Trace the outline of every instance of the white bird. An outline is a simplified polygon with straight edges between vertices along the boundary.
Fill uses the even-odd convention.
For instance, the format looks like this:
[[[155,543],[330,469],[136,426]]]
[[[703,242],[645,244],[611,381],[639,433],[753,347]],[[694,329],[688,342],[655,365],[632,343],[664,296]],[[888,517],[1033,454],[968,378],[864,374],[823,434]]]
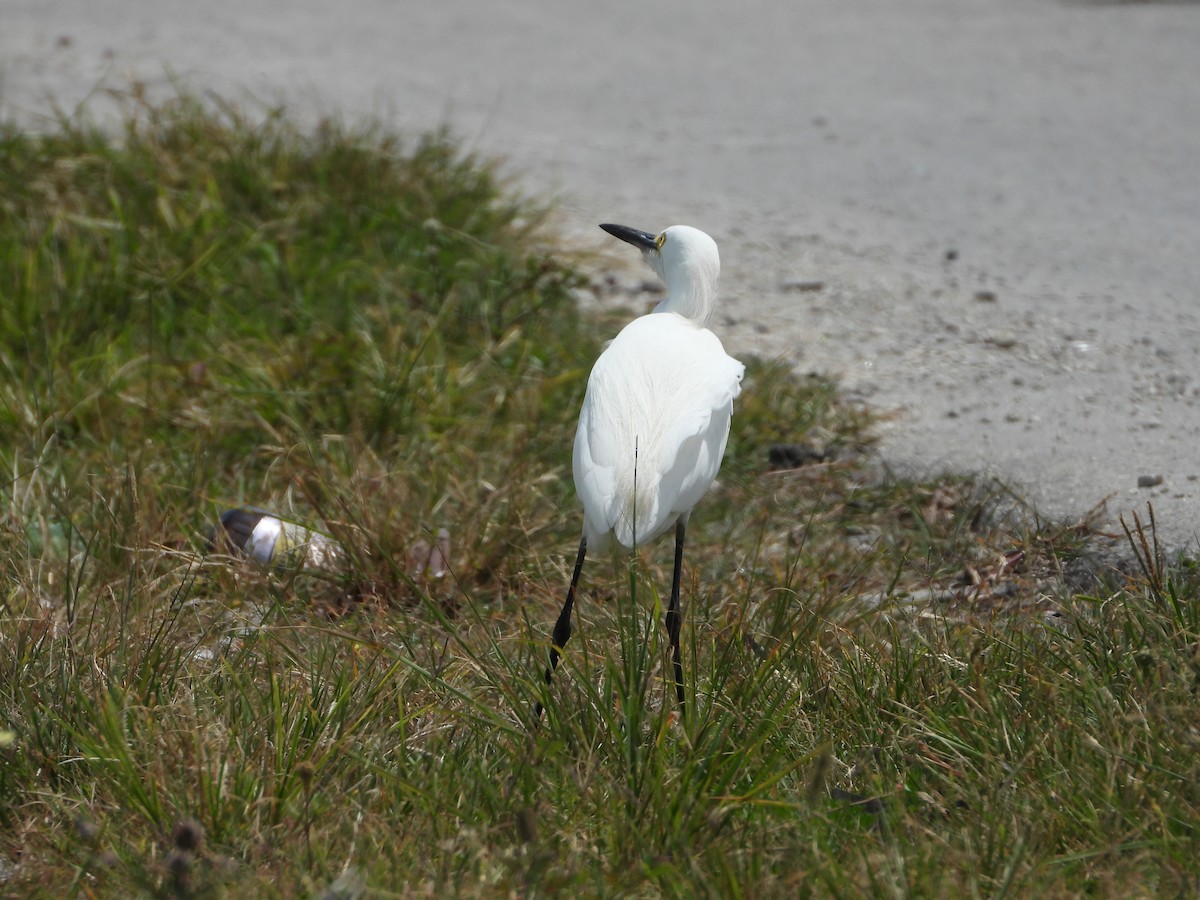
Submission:
[[[600,228],[640,249],[647,263],[665,283],[668,295],[651,311],[626,325],[598,358],[590,375],[576,433],[573,458],[574,482],[584,509],[584,528],[567,597],[555,626],[545,679],[548,685],[571,633],[571,614],[580,573],[588,549],[601,549],[612,539],[631,549],[675,526],[675,552],[673,582],[665,623],[672,650],[676,695],[681,711],[685,708],[680,643],[680,580],[686,525],[691,512],[716,478],[727,444],[733,407],[744,373],[743,364],[726,354],[719,338],[707,327],[716,306],[720,264],[716,243],[706,233],[688,226],[671,226],[657,236],[625,226],[602,224]]]

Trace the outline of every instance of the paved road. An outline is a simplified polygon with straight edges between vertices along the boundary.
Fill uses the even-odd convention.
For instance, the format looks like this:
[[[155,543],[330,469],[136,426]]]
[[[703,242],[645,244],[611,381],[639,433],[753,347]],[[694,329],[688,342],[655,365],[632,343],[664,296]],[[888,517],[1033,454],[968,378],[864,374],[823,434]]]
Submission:
[[[802,369],[837,373],[852,392],[896,414],[884,429],[883,453],[900,466],[981,470],[1013,481],[1050,517],[1079,515],[1107,496],[1112,514],[1153,502],[1169,542],[1198,546],[1200,525],[1200,5],[1039,0],[781,0],[576,3],[539,0],[410,4],[375,0],[264,2],[7,0],[0,17],[0,113],[37,127],[53,96],[67,110],[91,93],[91,110],[103,112],[103,88],[141,80],[153,97],[169,92],[171,80],[238,99],[283,100],[303,115],[374,116],[413,133],[446,121],[484,153],[503,155],[531,190],[560,194],[569,238],[588,248],[606,247],[596,221],[617,221],[652,229],[683,221],[709,230],[723,248],[726,344],[737,353],[783,354]],[[1163,476],[1161,486],[1138,489],[1140,475]],[[803,280],[824,282],[819,292],[788,289]]]

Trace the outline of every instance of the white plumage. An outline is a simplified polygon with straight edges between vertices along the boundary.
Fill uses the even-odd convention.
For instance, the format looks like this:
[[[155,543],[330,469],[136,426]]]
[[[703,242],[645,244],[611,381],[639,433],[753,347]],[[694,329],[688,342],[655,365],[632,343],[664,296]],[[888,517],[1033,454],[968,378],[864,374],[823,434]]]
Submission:
[[[611,535],[626,548],[651,540],[690,512],[717,476],[728,438],[734,398],[739,394],[743,365],[725,354],[719,339],[710,331],[675,313],[664,312],[645,315],[626,326],[598,359],[589,379],[574,445],[574,479],[585,513],[584,527],[590,548],[600,549]]]
[[[666,622],[674,656],[676,695],[682,708],[684,701],[679,641],[679,587],[684,535],[688,516],[716,478],[728,439],[734,399],[739,395],[744,366],[726,354],[718,337],[706,328],[715,308],[720,265],[716,244],[707,234],[689,226],[672,226],[657,236],[624,226],[602,225],[603,230],[641,249],[646,260],[665,282],[667,295],[652,312],[629,323],[600,355],[589,378],[574,445],[573,466],[576,489],[584,508],[584,528],[570,588],[555,629],[546,678],[548,684],[571,632],[570,617],[579,575],[588,547],[599,548],[613,538],[630,549],[676,526],[675,571]]]

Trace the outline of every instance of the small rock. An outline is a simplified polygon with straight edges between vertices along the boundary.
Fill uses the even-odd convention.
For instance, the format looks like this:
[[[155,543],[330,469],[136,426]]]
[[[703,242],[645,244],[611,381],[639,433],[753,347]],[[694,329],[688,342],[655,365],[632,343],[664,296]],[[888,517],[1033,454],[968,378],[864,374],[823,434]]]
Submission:
[[[825,283],[821,280],[789,280],[781,283],[780,288],[785,291],[806,292],[816,292],[824,289]]]
[[[947,248],[944,253],[944,260],[948,262],[955,261],[959,255],[959,251],[955,248]]]
[[[204,832],[203,826],[196,819],[187,818],[177,822],[173,830],[172,841],[175,847],[181,850],[190,851],[197,850],[203,842]]]
[[[95,846],[99,839],[101,832],[101,828],[85,815],[81,813],[74,818],[73,823],[77,837],[85,844],[89,846]]]
[[[981,302],[996,302],[998,298],[996,292],[989,290],[979,290],[974,293],[974,300]]]
[[[1012,334],[1003,333],[992,336],[986,340],[998,349],[1011,349],[1016,346],[1017,342],[1016,338]]]
[[[1140,475],[1137,480],[1137,484],[1138,488],[1149,488],[1161,485],[1164,481],[1164,476],[1160,475]]]
[[[788,444],[777,444],[770,447],[768,451],[768,461],[771,468],[776,469],[785,469],[796,468],[824,461],[828,457],[824,449],[807,443],[790,443]]]

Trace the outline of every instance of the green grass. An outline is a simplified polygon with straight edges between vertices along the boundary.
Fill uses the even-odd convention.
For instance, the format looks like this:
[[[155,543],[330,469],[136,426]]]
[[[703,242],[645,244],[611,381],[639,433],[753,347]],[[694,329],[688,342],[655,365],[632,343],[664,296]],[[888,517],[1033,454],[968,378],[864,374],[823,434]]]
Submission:
[[[1131,564],[1082,580],[1082,534],[1001,512],[1013,501],[994,486],[954,477],[923,484],[889,477],[871,462],[869,414],[840,402],[835,385],[751,359],[721,481],[691,520],[684,598],[688,721],[678,720],[665,682],[661,592],[669,585],[669,546],[645,547],[635,560],[596,558],[585,568],[575,636],[550,689],[540,677],[581,525],[568,470],[573,426],[590,364],[630,311],[590,320],[578,312],[573,292],[584,283],[553,240],[553,220],[441,134],[414,141],[327,126],[301,134],[280,114],[254,122],[186,100],[133,111],[118,137],[67,121],[47,137],[0,130],[0,894],[85,896],[506,895],[1135,895],[1192,894],[1200,881],[1200,570],[1189,560],[1164,561],[1148,525],[1131,528]],[[342,567],[326,572],[271,571],[198,551],[218,512],[246,501],[329,530],[346,548]],[[826,464],[770,473],[768,446],[808,435],[835,451]],[[450,577],[431,580],[409,557],[441,527],[451,534]]]

